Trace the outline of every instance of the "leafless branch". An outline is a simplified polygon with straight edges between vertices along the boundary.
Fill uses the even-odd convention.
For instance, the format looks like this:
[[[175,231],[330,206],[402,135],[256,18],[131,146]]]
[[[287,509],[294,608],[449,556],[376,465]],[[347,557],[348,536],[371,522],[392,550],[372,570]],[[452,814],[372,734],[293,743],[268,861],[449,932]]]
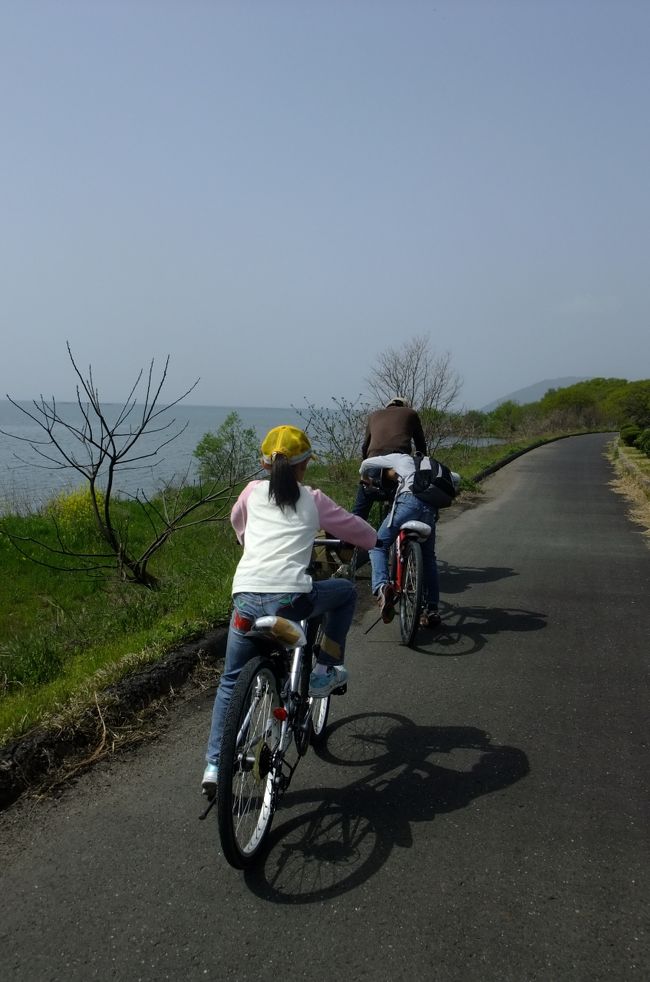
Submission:
[[[28,444],[46,469],[75,471],[87,482],[95,524],[107,550],[90,554],[81,552],[67,543],[54,518],[56,545],[31,538],[9,535],[17,549],[40,565],[53,565],[25,551],[25,544],[40,548],[42,555],[68,558],[71,564],[52,568],[87,572],[116,567],[124,577],[154,589],[158,582],[147,569],[150,559],[177,530],[201,523],[223,520],[233,496],[232,485],[216,487],[204,494],[194,495],[189,503],[178,495],[171,510],[166,503],[161,508],[141,492],[136,498],[147,518],[153,539],[136,555],[132,554],[128,539],[128,528],[119,528],[114,518],[113,493],[117,474],[124,470],[134,470],[157,457],[186,430],[187,423],[176,429],[176,418],[162,422],[162,417],[193,391],[199,379],[180,396],[164,406],[158,404],[168,375],[169,359],[167,355],[159,377],[155,377],[155,364],[153,358],[146,373],[141,368],[113,422],[106,416],[90,365],[86,376],[80,370],[69,345],[65,343],[76,380],[76,401],[80,417],[75,420],[63,415],[54,398],[33,400],[29,409],[7,396],[12,405],[38,426],[44,435],[42,439],[26,438],[2,431],[6,435]],[[160,438],[153,449],[134,449],[144,435]],[[145,378],[144,402],[138,403],[138,389]]]

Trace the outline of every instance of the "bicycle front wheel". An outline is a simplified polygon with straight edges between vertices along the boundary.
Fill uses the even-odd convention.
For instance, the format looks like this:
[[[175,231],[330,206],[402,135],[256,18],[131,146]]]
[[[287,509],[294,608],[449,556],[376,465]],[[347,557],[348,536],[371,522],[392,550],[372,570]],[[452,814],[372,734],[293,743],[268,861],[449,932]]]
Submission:
[[[405,548],[402,590],[400,598],[400,627],[402,643],[409,646],[413,645],[415,641],[422,602],[424,569],[421,545],[416,541],[409,541]]]
[[[234,868],[244,868],[252,863],[262,848],[271,826],[275,804],[272,767],[273,755],[279,740],[281,726],[272,711],[281,705],[279,682],[272,663],[268,658],[256,656],[243,668],[233,691],[225,723],[221,746],[217,790],[218,822],[221,844],[225,858]]]

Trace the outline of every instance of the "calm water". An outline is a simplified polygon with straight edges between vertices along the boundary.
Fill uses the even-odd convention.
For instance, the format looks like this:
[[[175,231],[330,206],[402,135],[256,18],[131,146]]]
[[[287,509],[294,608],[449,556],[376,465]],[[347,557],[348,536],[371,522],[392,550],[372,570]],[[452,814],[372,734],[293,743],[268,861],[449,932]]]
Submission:
[[[159,426],[175,421],[164,433],[149,434],[139,439],[135,447],[138,454],[153,452],[171,435],[185,427],[182,433],[153,457],[136,466],[120,469],[115,490],[125,495],[134,495],[138,490],[150,495],[171,481],[192,481],[196,476],[196,462],[191,455],[205,433],[215,431],[232,411],[237,411],[245,428],[254,427],[260,440],[270,428],[281,424],[306,425],[294,409],[247,407],[177,406],[161,418]],[[51,453],[46,434],[7,400],[0,400],[0,429],[22,441],[0,433],[0,515],[9,511],[23,512],[36,508],[61,490],[70,490],[84,484],[84,479],[71,469],[56,469],[53,464],[39,458],[25,440],[40,444],[42,452]],[[81,424],[81,415],[77,403],[57,403],[58,414],[72,424]],[[80,443],[62,431],[61,442],[68,452],[74,448],[81,462],[87,460]],[[117,416],[122,406],[108,404],[104,408],[108,421]],[[476,445],[503,442],[497,440],[478,439],[473,441]],[[34,411],[31,403],[20,403],[29,410]]]
[[[150,494],[170,480],[186,478],[192,480],[196,473],[193,451],[205,433],[216,430],[230,412],[237,411],[245,427],[253,427],[261,439],[271,427],[283,424],[304,425],[295,410],[278,408],[187,406],[175,407],[162,417],[161,426],[173,419],[174,424],[164,433],[142,437],[135,446],[138,453],[151,452],[172,434],[186,426],[184,432],[152,458],[141,465],[120,471],[117,487],[123,494],[134,494],[138,489]],[[0,513],[9,510],[24,510],[40,505],[59,490],[76,488],[84,483],[82,478],[73,470],[54,470],[52,464],[39,459],[28,444],[0,433]],[[48,452],[47,438],[41,429],[7,401],[0,399],[0,429],[26,440],[39,441],[43,452]],[[56,403],[59,414],[68,421],[76,424],[81,418],[77,403]],[[64,445],[68,450],[75,446],[80,460],[84,459],[81,445],[68,437]],[[112,412],[116,416],[121,407],[108,405],[104,409],[110,422]],[[30,410],[34,410],[30,403],[20,403]]]

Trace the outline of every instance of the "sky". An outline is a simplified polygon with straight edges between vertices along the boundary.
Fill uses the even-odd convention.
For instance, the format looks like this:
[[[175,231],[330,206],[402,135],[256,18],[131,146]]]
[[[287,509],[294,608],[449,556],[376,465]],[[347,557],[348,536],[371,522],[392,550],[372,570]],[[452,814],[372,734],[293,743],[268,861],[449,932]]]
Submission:
[[[541,380],[567,377],[650,378],[650,2],[642,0],[431,0],[6,0],[0,7],[0,306],[4,355],[0,362],[0,397],[73,399],[76,383],[65,342],[84,373],[89,366],[104,401],[125,400],[141,368],[169,366],[163,393],[170,402],[199,380],[186,402],[222,406],[285,406],[367,394],[366,381],[379,353],[424,336],[434,354],[450,354],[450,367],[462,380],[458,408],[477,408]]]

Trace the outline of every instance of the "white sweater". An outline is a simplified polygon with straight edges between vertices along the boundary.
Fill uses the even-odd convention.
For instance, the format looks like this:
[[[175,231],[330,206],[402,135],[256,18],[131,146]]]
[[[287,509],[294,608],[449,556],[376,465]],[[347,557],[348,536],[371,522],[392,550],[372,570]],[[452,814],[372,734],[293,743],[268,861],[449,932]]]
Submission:
[[[252,481],[242,492],[232,511],[231,521],[244,550],[233,580],[232,592],[273,593],[302,593],[312,591],[312,580],[305,570],[310,563],[315,536],[322,528],[330,535],[366,549],[372,548],[376,540],[376,531],[362,519],[349,513],[321,492],[302,485],[295,511],[290,506],[282,510],[268,497],[268,481]]]

